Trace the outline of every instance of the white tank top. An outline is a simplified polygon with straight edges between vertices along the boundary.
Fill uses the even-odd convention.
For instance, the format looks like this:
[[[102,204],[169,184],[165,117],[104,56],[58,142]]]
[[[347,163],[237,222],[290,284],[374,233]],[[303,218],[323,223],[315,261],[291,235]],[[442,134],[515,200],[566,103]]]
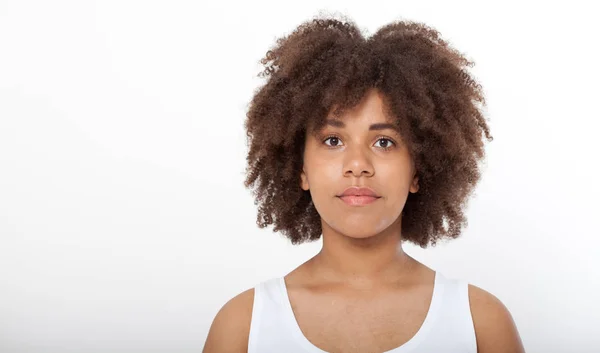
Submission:
[[[417,333],[407,342],[400,346],[385,353],[477,353],[476,338],[468,298],[468,283],[460,279],[449,279],[436,270],[432,300],[426,317]],[[276,277],[259,283],[255,288],[254,300],[249,337],[248,353],[327,353],[310,342],[303,334],[295,318],[289,299],[284,277]]]

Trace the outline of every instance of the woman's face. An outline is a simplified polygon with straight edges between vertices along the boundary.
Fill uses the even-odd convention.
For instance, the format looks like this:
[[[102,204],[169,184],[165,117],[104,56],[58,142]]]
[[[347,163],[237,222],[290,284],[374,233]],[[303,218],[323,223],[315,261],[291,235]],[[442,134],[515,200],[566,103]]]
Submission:
[[[380,125],[391,123],[384,115],[382,95],[378,90],[372,89],[358,106],[348,111],[337,120],[329,115],[327,125],[315,134],[307,133],[301,178],[301,186],[303,190],[309,190],[314,204],[322,220],[323,234],[334,232],[355,238],[367,238],[380,233],[393,225],[400,232],[401,214],[409,192],[418,192],[418,180],[415,176],[414,163],[399,133],[390,125]],[[349,204],[338,196],[351,186],[371,188],[380,197],[369,203],[363,205]]]

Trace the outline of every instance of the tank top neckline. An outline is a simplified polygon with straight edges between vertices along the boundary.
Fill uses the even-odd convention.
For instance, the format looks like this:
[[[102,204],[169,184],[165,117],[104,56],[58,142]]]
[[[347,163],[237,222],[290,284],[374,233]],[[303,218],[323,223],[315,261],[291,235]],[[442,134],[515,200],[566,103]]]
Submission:
[[[442,302],[442,296],[444,288],[443,275],[437,271],[435,271],[433,291],[431,300],[426,317],[415,335],[412,336],[408,341],[397,347],[383,353],[405,353],[416,347],[424,340],[436,321]],[[314,353],[329,353],[316,346],[306,338],[302,332],[296,319],[289,298],[285,281],[285,276],[280,276],[277,282],[281,295],[283,299],[284,319],[292,333],[297,344],[301,345],[307,352]]]

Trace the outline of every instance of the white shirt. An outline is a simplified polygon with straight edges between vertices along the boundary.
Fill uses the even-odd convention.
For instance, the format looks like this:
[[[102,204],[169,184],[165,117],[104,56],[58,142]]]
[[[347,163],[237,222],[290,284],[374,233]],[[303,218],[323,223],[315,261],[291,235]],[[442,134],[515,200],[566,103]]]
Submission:
[[[424,322],[416,334],[407,342],[385,353],[477,353],[476,338],[468,298],[468,282],[460,279],[450,279],[436,270],[432,300]],[[248,353],[327,353],[310,342],[303,334],[295,318],[289,299],[284,277],[276,277],[259,283],[255,288],[253,307],[249,338]]]

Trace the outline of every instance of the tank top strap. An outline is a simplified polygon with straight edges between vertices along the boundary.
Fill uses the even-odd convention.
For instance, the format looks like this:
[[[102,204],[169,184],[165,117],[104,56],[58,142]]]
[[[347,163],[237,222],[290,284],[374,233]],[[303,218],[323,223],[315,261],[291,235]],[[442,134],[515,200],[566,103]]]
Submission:
[[[254,288],[254,296],[248,346],[248,353],[265,353],[265,349],[270,350],[275,346],[279,345],[278,341],[286,337],[287,333],[283,324],[285,317],[281,315],[283,306],[280,288],[281,277],[275,277],[263,281],[257,284]]]
[[[440,323],[436,329],[437,333],[435,335],[439,337],[452,337],[456,348],[464,352],[473,353],[477,353],[475,331],[471,313],[469,298],[469,282],[461,278],[453,278],[444,276],[443,279],[445,288],[441,306],[443,308],[440,313],[438,318]]]

